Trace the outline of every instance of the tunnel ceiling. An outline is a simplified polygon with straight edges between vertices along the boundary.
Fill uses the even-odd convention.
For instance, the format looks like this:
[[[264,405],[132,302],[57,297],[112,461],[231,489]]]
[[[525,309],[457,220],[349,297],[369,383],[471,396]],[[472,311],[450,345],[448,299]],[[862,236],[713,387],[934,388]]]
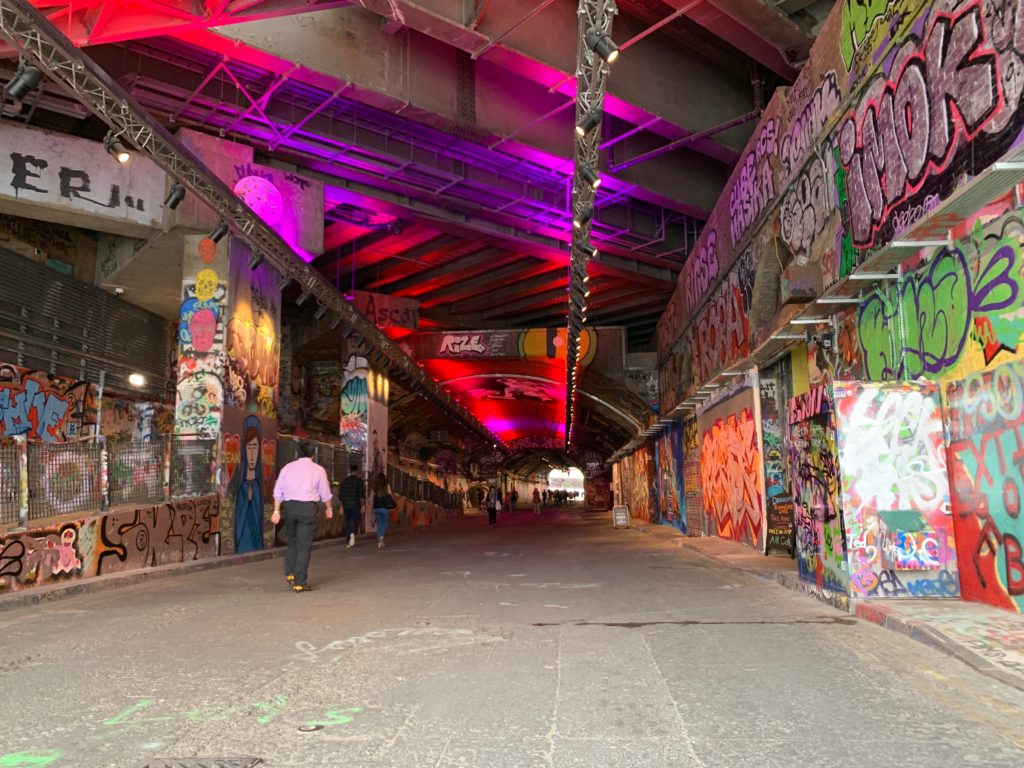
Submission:
[[[565,327],[576,35],[576,3],[572,0],[404,0],[220,2],[141,0],[43,2],[34,3],[165,125],[195,128],[254,146],[258,162],[320,178],[326,184],[324,250],[313,262],[341,291],[367,291],[418,301],[421,332]],[[603,184],[597,195],[592,239],[599,252],[589,268],[588,326],[623,326],[628,350],[652,350],[655,326],[675,286],[676,279],[771,90],[793,79],[831,2],[734,0],[621,0],[612,35],[624,50],[610,77],[601,149]],[[422,365],[504,440],[539,451],[564,440],[565,363],[509,360],[475,364],[425,359]],[[629,424],[583,398],[581,446],[607,455],[631,435]],[[49,83],[31,120],[68,130],[67,118],[88,123],[83,107]],[[15,62],[0,62],[0,76],[10,77]],[[672,152],[658,149],[686,139]]]

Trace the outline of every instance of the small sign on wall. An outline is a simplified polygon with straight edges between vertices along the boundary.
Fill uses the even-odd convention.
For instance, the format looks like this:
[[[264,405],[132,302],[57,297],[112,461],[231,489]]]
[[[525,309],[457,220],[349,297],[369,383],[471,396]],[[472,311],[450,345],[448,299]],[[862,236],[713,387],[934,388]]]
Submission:
[[[629,522],[629,514],[627,505],[619,505],[613,507],[612,511],[614,528],[626,528],[630,527]]]

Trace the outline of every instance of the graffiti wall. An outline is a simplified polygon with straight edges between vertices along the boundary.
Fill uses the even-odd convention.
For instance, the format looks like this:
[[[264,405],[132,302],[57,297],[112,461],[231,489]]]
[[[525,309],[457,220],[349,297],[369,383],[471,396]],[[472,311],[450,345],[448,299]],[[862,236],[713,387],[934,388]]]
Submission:
[[[700,482],[700,433],[696,418],[688,418],[681,423],[683,458],[683,505],[686,517],[686,529],[688,534],[693,536],[710,535],[703,509],[703,501]]]
[[[748,387],[697,415],[700,432],[700,483],[704,510],[712,534],[746,544],[756,549],[763,549],[765,527],[764,484],[761,431],[756,414],[758,410],[754,390]]]
[[[1024,362],[1013,361],[986,372],[977,372],[945,385],[951,491],[957,549],[960,557],[960,581],[963,597],[1018,611],[1024,610],[1024,522],[1021,517],[1024,482],[1021,472],[1021,447],[1024,443]]]
[[[680,275],[673,316],[658,327],[659,365],[664,384],[679,382],[685,356],[692,355],[692,380],[672,398],[689,395],[719,369],[745,356],[744,317],[749,343],[755,344],[773,330],[757,312],[737,313],[750,274],[761,277],[779,269],[817,267],[825,287],[850,274],[873,251],[895,239],[944,240],[952,229],[965,238],[926,257],[910,279],[870,295],[831,345],[813,345],[812,378],[832,380],[898,380],[962,376],[1014,358],[1022,329],[1012,321],[1021,308],[1019,237],[977,237],[965,229],[974,212],[933,215],[933,211],[973,177],[1020,147],[1024,122],[1024,39],[1020,34],[1024,9],[1016,0],[893,0],[837,3],[819,33],[808,60],[790,89],[775,93]],[[782,290],[756,278],[757,289],[750,300]]]
[[[0,438],[24,435],[33,440],[56,442],[92,435],[95,430],[97,417],[96,387],[89,382],[53,377],[40,371],[33,371],[7,364],[0,364]]]
[[[837,382],[832,390],[841,477],[841,500],[847,547],[851,595],[865,597],[954,597],[959,595],[959,576],[951,510],[939,391],[936,384],[906,383],[885,385]]]
[[[105,393],[102,402],[102,433],[109,444],[133,441],[147,442],[172,435],[174,426],[174,408],[164,403],[134,400]]]
[[[794,525],[797,549],[797,563],[800,579],[822,590],[846,592],[849,581],[846,559],[846,537],[839,505],[839,472],[833,408],[829,388],[819,385],[789,400],[788,407],[789,439],[789,464],[792,475]]]
[[[366,413],[368,438],[366,448],[366,459],[364,469],[366,475],[368,488],[365,515],[365,529],[376,531],[376,523],[372,506],[374,481],[381,474],[387,475],[388,445],[388,428],[389,424],[388,403],[390,384],[388,377],[384,372],[372,368],[367,371],[366,378],[367,387]]]
[[[232,238],[229,247],[229,280],[228,285],[226,358],[224,366],[224,400],[220,470],[220,483],[224,490],[226,508],[232,511],[222,519],[222,546],[224,551],[242,553],[261,549],[266,539],[275,473],[280,357],[280,297],[277,272],[264,263],[253,270],[248,267],[251,253],[245,244]]]
[[[655,489],[658,500],[658,523],[674,526],[686,534],[687,524],[682,492],[683,488],[682,481],[683,465],[682,429],[680,422],[674,422],[663,431],[654,445]]]
[[[0,592],[9,592],[60,582],[214,557],[220,554],[220,534],[218,528],[218,497],[212,496],[173,502],[64,523],[56,526],[0,536]]]
[[[618,503],[627,505],[632,518],[645,521],[652,521],[656,502],[654,490],[654,465],[648,446],[643,446],[617,463],[616,476]]]
[[[792,553],[795,549],[793,518],[793,501],[786,457],[785,436],[786,428],[782,405],[784,382],[781,378],[787,374],[782,365],[777,365],[767,371],[769,376],[759,378],[764,467],[765,476],[766,546],[768,550],[782,550]]]

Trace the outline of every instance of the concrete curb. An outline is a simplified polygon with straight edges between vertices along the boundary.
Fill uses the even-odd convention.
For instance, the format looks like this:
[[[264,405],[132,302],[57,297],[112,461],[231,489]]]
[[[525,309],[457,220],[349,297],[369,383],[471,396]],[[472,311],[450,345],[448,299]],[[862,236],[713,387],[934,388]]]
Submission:
[[[31,588],[0,596],[0,612],[115,588],[129,586],[151,580],[160,579],[209,570],[280,558],[284,556],[287,547],[277,547],[249,553],[219,556],[202,560],[171,564],[117,574],[102,575],[64,584],[55,584],[37,588]],[[314,550],[342,544],[346,540],[338,538],[317,541],[312,544]]]
[[[1003,670],[981,655],[971,651],[939,630],[922,621],[907,619],[896,614],[891,607],[869,600],[853,598],[843,594],[821,589],[800,580],[796,573],[765,573],[738,567],[733,563],[687,544],[684,538],[669,539],[711,561],[780,585],[785,588],[811,597],[831,607],[888,630],[893,631],[963,662],[976,671],[1020,691],[1024,691],[1024,680]],[[648,535],[654,526],[633,525],[633,529]]]

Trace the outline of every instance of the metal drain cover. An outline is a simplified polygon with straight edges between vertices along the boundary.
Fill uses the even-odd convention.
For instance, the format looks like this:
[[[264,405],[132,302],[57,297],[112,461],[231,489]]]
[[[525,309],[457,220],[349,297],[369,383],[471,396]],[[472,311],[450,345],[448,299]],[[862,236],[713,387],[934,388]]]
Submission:
[[[262,758],[250,757],[216,758],[158,758],[150,761],[142,768],[254,768],[262,764]]]

